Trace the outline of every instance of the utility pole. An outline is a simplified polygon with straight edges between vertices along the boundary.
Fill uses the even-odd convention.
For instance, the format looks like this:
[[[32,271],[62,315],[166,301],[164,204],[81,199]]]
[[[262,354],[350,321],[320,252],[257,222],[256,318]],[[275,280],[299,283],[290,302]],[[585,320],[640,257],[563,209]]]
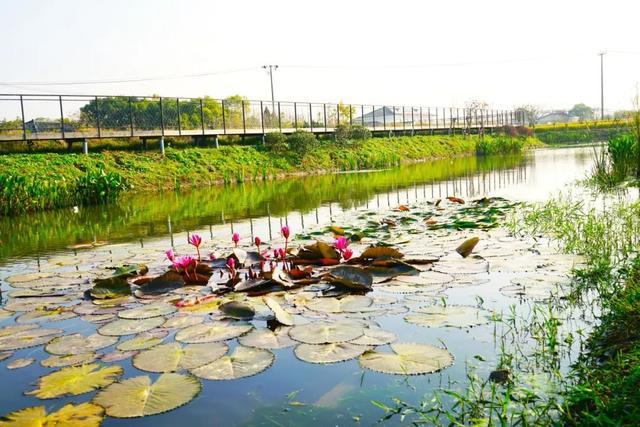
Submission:
[[[606,52],[604,51],[603,51],[599,53],[600,59],[600,75],[601,97],[601,120],[605,119],[604,118],[604,90],[603,69],[603,58]]]
[[[275,116],[275,100],[274,96],[273,75],[273,71],[277,70],[278,69],[278,65],[265,65],[261,68],[266,69],[269,74],[270,78],[271,95],[272,105],[272,109],[271,114]]]

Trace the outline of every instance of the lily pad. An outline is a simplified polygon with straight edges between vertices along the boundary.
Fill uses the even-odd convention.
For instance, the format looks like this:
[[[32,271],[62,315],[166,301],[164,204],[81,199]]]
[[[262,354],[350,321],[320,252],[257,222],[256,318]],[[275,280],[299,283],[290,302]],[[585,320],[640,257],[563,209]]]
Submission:
[[[158,296],[174,290],[183,287],[185,283],[183,278],[180,274],[173,270],[169,270],[163,274],[153,279],[135,291],[135,295],[141,297]]]
[[[266,305],[271,309],[275,316],[277,321],[283,325],[292,326],[294,323],[292,316],[282,308],[278,302],[274,299],[269,297],[264,297],[263,300]]]
[[[164,323],[165,319],[164,317],[155,317],[151,318],[138,320],[124,319],[119,319],[104,325],[98,329],[98,333],[102,335],[113,336],[121,336],[134,334],[147,331],[160,326]]]
[[[378,327],[367,327],[363,329],[363,335],[355,340],[350,341],[351,344],[355,344],[363,346],[370,346],[385,345],[390,343],[396,340],[396,335],[392,332],[384,330]]]
[[[63,356],[53,355],[48,358],[41,361],[41,365],[45,367],[54,368],[79,365],[90,363],[96,358],[96,353],[81,353],[79,354],[72,354]]]
[[[366,259],[374,259],[387,258],[398,259],[404,256],[401,252],[391,247],[383,246],[375,246],[367,249],[361,254],[361,258]]]
[[[235,338],[244,334],[251,330],[253,327],[252,325],[244,322],[230,321],[216,321],[211,323],[201,324],[188,327],[181,330],[176,334],[175,339],[177,341],[190,344],[222,341]]]
[[[140,307],[125,310],[118,312],[118,317],[125,319],[147,319],[149,318],[167,315],[177,311],[175,306],[160,301],[159,303],[155,303],[144,305]]]
[[[183,369],[193,369],[212,362],[221,357],[228,351],[228,346],[220,342],[193,344],[182,346],[176,342],[160,345],[148,350],[144,351],[136,355],[133,360],[133,365],[139,369],[151,372],[166,372],[177,371]]]
[[[241,345],[236,347],[231,355],[221,357],[215,361],[195,369],[190,370],[193,374],[204,379],[213,380],[231,380],[255,375],[265,370],[271,366],[275,360],[275,356],[271,351],[262,349],[242,346]]]
[[[148,332],[142,333],[128,340],[120,342],[116,347],[117,350],[124,351],[128,351],[143,350],[151,348],[158,345],[162,343],[165,336],[168,335],[166,331],[156,333],[156,331],[150,331]]]
[[[104,414],[104,409],[100,406],[89,403],[83,403],[78,405],[68,404],[57,411],[48,414],[44,406],[31,407],[22,409],[11,413],[5,416],[0,422],[0,426],[5,427],[34,427],[38,426],[47,427],[59,426],[74,427],[99,427],[102,422]]]
[[[255,310],[248,304],[238,301],[230,301],[224,303],[220,305],[219,309],[228,317],[237,320],[247,320],[252,319],[255,315]]]
[[[238,341],[244,346],[265,349],[279,349],[289,347],[298,343],[290,338],[289,333],[290,327],[279,327],[272,331],[267,328],[254,329],[248,333],[238,338]]]
[[[198,395],[201,389],[201,383],[192,376],[173,373],[162,374],[154,383],[149,376],[140,376],[126,379],[120,382],[113,384],[101,391],[94,397],[93,402],[105,408],[107,415],[117,418],[132,418],[160,414],[174,409],[186,404]]]
[[[361,312],[373,310],[373,299],[367,296],[353,295],[349,295],[341,298],[317,298],[313,299],[306,304],[306,307],[312,310],[328,313],[357,312]]]
[[[203,323],[204,317],[200,316],[180,315],[167,319],[161,328],[172,329],[181,329],[186,327],[195,325]]]
[[[355,340],[363,335],[363,328],[355,322],[339,321],[334,323],[321,321],[302,325],[294,326],[289,332],[290,337],[295,340],[303,343],[312,344],[318,344],[344,342]]]
[[[416,375],[433,373],[448,367],[452,365],[454,359],[452,354],[446,350],[432,345],[411,343],[396,343],[391,345],[392,353],[385,353],[377,351],[369,351],[364,353],[359,359],[361,365],[365,368],[384,373],[399,375]]]
[[[105,336],[98,334],[93,334],[86,337],[80,334],[72,334],[54,338],[46,345],[45,349],[48,353],[61,356],[88,353],[113,345],[118,341],[118,337]]]
[[[306,362],[323,364],[340,362],[355,358],[361,355],[366,351],[370,350],[372,347],[353,344],[346,342],[339,343],[317,344],[310,344],[302,343],[297,346],[294,350],[295,355],[301,360]]]
[[[40,378],[38,382],[38,388],[25,394],[30,395],[34,395],[38,398],[43,399],[55,398],[66,395],[77,395],[89,392],[106,386],[114,382],[123,373],[123,369],[117,365],[100,368],[99,364],[89,364],[76,367],[66,367]]]
[[[368,291],[372,290],[373,277],[370,272],[359,267],[347,266],[340,266],[330,270],[329,275],[325,276],[325,280],[333,284],[338,284],[347,287],[351,289]]]
[[[32,347],[48,343],[54,336],[62,333],[62,329],[37,328],[36,325],[27,324],[23,325],[8,326],[0,329],[0,351],[15,350]]]
[[[30,365],[34,362],[35,362],[35,358],[17,358],[19,359],[15,359],[8,363],[6,367],[11,370],[18,369],[29,366]]]
[[[449,305],[445,306],[429,306],[421,307],[415,310],[419,314],[411,314],[404,317],[407,322],[416,324],[427,327],[452,327],[463,328],[481,325],[489,322],[490,314],[488,311],[469,306],[459,305]]]
[[[471,253],[480,240],[480,238],[476,236],[477,237],[473,237],[466,240],[456,248],[456,252],[462,256],[464,258],[468,257]]]

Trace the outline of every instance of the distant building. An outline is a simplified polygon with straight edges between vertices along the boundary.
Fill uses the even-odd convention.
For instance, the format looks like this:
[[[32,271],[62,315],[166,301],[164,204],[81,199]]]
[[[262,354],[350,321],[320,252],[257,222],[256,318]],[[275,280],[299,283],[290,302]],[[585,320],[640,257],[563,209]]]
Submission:
[[[35,133],[58,132],[61,130],[60,121],[56,120],[57,121],[52,120],[37,118],[25,122],[25,130],[29,132]],[[74,124],[64,123],[64,132],[70,132],[74,131],[78,128]]]
[[[536,121],[537,124],[564,123],[575,122],[579,121],[579,117],[570,115],[570,114],[564,111],[554,111],[552,112],[546,113],[539,117]]]
[[[361,116],[353,117],[352,123],[357,124],[361,124],[367,127],[378,127],[382,128],[385,124],[388,126],[394,123],[403,123],[406,125],[411,125],[411,110],[405,110],[405,117],[403,121],[403,112],[401,107],[388,107],[384,106],[373,110]]]

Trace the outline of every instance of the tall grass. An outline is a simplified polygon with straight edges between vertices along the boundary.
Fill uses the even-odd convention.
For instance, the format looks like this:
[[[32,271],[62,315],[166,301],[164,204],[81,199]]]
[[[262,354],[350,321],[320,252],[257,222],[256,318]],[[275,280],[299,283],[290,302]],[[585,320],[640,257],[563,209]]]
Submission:
[[[600,147],[594,147],[594,164],[590,179],[591,183],[602,189],[610,189],[624,182],[629,179],[638,175],[640,167],[640,161],[637,160],[639,151],[637,138],[628,133],[610,139],[607,144]]]

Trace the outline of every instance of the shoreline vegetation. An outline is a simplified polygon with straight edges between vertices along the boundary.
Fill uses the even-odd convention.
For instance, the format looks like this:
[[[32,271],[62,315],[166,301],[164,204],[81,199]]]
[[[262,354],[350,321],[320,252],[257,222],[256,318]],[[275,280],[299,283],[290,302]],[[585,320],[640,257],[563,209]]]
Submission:
[[[606,141],[615,137],[629,133],[629,120],[600,120],[598,121],[590,121],[567,123],[537,125],[533,128],[535,137],[544,143],[549,145],[564,144],[570,145],[583,144]]]
[[[169,191],[186,187],[206,186],[275,179],[290,176],[322,174],[335,172],[385,168],[424,161],[473,155],[517,153],[524,149],[544,145],[538,140],[529,136],[423,135],[375,138],[365,129],[354,126],[339,131],[335,138],[319,139],[310,133],[300,131],[287,136],[277,133],[267,135],[265,145],[222,145],[218,148],[174,148],[170,142],[164,157],[159,152],[105,151],[85,155],[52,153],[6,154],[0,157],[0,215],[11,215],[79,205],[92,205],[113,202],[123,193]]]

